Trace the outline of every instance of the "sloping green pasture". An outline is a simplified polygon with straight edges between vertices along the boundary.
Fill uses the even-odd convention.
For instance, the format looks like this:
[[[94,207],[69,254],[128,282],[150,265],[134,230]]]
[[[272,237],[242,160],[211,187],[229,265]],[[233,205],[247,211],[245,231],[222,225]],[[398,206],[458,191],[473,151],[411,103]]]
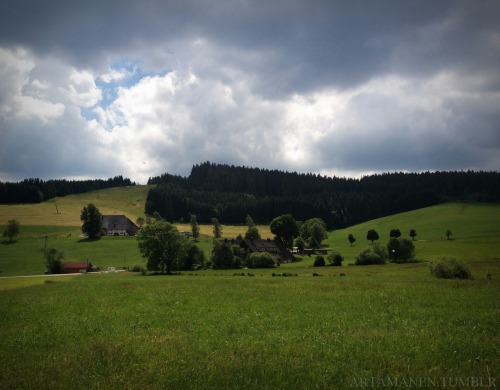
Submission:
[[[377,241],[385,245],[389,239],[390,230],[394,228],[400,229],[402,236],[410,239],[409,234],[410,229],[415,229],[417,233],[414,243],[416,250],[416,257],[421,260],[434,260],[443,256],[453,256],[463,260],[500,260],[500,205],[494,204],[486,204],[450,203],[417,210],[374,220],[345,229],[337,230],[330,234],[325,243],[334,248],[338,248],[347,259],[352,259],[363,249],[372,244],[365,238],[369,229],[375,229],[381,238]],[[356,240],[353,246],[349,245],[348,234],[353,234]],[[451,240],[447,240],[445,232],[449,229],[452,233]]]
[[[431,261],[443,256],[453,256],[466,261],[482,275],[497,270],[500,257],[500,205],[454,203],[441,205],[378,219],[348,228],[331,232],[325,244],[339,251],[345,258],[345,264],[352,264],[357,254],[372,243],[366,239],[366,232],[373,227],[380,234],[379,242],[385,244],[389,238],[389,233],[392,228],[398,228],[406,238],[410,229],[416,229],[417,235],[415,242],[417,260]],[[88,261],[104,269],[110,266],[121,268],[145,263],[138,250],[135,238],[125,237],[104,237],[98,240],[90,241],[83,238],[79,226],[69,226],[59,223],[59,215],[46,216],[48,225],[26,226],[21,222],[21,234],[11,244],[4,240],[0,246],[0,275],[5,276],[42,274],[45,269],[41,250],[45,248],[55,248],[65,254],[66,261]],[[99,198],[104,200],[108,197],[116,200],[118,205],[115,213],[126,214],[127,196],[111,190],[99,192]],[[202,233],[199,244],[208,258],[212,245],[212,227],[208,225],[200,225]],[[313,256],[303,258],[295,263],[283,266],[285,268],[302,269],[308,273],[314,260]],[[74,204],[72,213],[76,215],[66,220],[79,220],[80,207],[93,197],[90,192],[84,200],[64,200],[69,204]],[[245,232],[246,226],[223,226],[223,237],[233,238]],[[263,238],[272,237],[268,226],[258,226]],[[7,216],[13,206],[0,205],[0,215]],[[351,232],[356,238],[356,242],[351,246],[346,238]],[[447,241],[445,233],[448,229],[452,231],[452,239]],[[189,225],[179,225],[179,229],[189,231]],[[47,204],[39,204],[39,208],[44,209]],[[134,186],[122,189],[127,192]],[[329,269],[323,272],[338,272]],[[77,195],[72,197],[79,198],[84,196]],[[30,205],[24,207],[35,208]]]

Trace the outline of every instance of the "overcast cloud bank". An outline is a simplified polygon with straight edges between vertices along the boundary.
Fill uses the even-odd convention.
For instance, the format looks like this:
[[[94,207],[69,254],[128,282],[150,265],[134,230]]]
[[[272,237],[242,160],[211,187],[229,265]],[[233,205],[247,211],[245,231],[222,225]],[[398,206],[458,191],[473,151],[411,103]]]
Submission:
[[[26,177],[55,178],[104,178],[120,174],[140,183],[163,172],[187,175],[192,165],[204,161],[343,176],[392,171],[459,170],[497,170],[500,166],[500,2],[439,1],[361,2],[334,1],[250,2],[242,1],[182,2],[144,1],[33,2],[22,0],[0,4],[0,181],[15,181]]]

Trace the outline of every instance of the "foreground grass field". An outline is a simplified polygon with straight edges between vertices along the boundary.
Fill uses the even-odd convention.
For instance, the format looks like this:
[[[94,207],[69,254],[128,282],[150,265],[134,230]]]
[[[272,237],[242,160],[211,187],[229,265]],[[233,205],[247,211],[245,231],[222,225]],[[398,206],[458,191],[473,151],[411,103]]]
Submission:
[[[498,385],[500,342],[499,332],[498,279],[462,281],[432,279],[423,269],[398,265],[389,265],[365,269],[350,266],[346,276],[323,276],[273,277],[271,271],[256,273],[254,277],[233,275],[228,272],[167,277],[134,275],[129,273],[40,278],[16,285],[11,279],[0,294],[0,388],[143,389],[147,388],[198,389],[238,388],[243,389],[348,389],[384,382],[386,388],[472,387],[455,385],[479,380]],[[407,386],[388,386],[396,381]]]

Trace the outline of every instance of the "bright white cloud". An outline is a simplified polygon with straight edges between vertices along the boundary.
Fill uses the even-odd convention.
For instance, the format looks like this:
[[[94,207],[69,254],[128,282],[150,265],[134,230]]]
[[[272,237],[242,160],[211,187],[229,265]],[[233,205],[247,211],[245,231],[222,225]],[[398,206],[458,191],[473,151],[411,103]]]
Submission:
[[[107,72],[99,76],[99,79],[108,84],[114,82],[118,82],[124,79],[129,76],[130,76],[131,72],[125,69],[117,69],[109,68]]]
[[[26,50],[17,48],[13,50],[8,50],[0,48],[0,80],[1,84],[0,99],[0,114],[6,119],[13,120],[16,118],[30,118],[35,117],[41,120],[42,124],[61,116],[65,108],[62,103],[54,103],[44,98],[44,95],[39,93],[31,95],[29,90],[30,85],[39,90],[48,88],[48,84],[36,79],[30,83],[30,74],[35,66],[35,60]]]
[[[102,97],[100,89],[96,87],[93,75],[88,72],[73,70],[68,79],[68,87],[65,92],[72,103],[81,107],[91,107],[97,104]]]
[[[40,119],[42,123],[46,123],[59,117],[63,114],[65,108],[63,104],[59,103],[55,104],[29,96],[14,96],[12,99],[15,109],[15,116],[19,118],[25,118],[36,117]]]

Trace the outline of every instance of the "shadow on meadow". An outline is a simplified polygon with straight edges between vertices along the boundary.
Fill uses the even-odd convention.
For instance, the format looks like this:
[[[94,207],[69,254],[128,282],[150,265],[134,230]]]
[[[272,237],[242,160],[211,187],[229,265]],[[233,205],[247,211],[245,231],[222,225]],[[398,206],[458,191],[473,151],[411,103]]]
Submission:
[[[78,240],[77,243],[90,243],[99,241],[102,238],[100,237],[90,238],[86,237]]]
[[[1,243],[3,245],[11,245],[17,243],[17,240],[2,240]]]

